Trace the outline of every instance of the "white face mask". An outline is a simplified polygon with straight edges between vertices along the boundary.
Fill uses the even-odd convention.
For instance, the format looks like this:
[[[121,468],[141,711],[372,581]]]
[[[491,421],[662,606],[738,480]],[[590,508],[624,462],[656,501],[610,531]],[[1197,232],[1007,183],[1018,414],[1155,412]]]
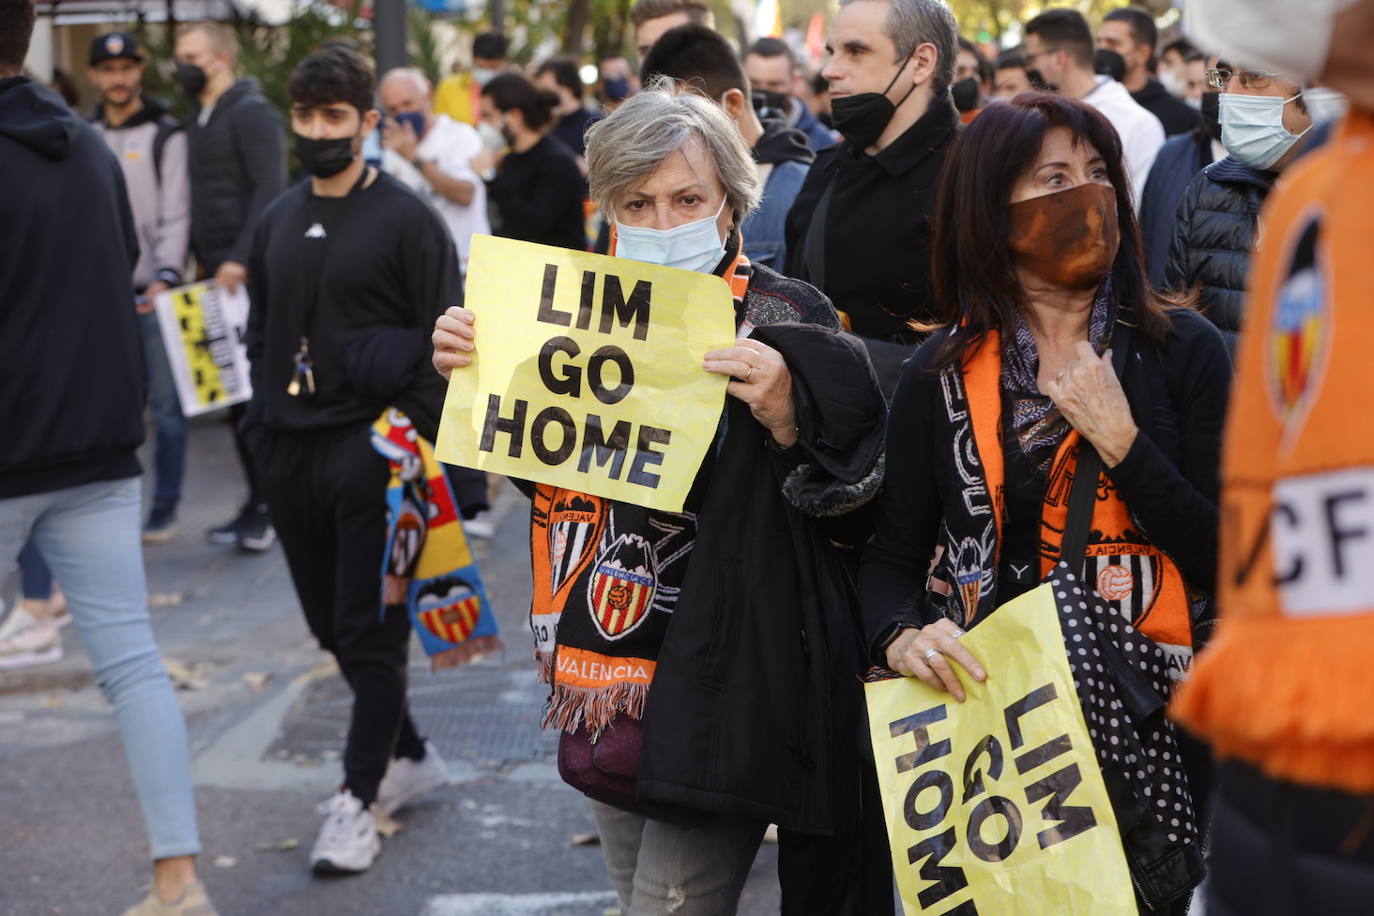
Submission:
[[[713,271],[724,256],[725,248],[716,223],[725,205],[724,200],[714,215],[689,222],[667,230],[628,226],[616,219],[617,244],[616,256],[633,260],[692,271],[707,273]]]
[[[1288,0],[1198,0],[1187,5],[1184,28],[1199,46],[1218,53],[1224,59],[1243,60],[1256,66],[1294,75],[1305,81],[1316,81],[1324,68],[1330,45],[1335,16],[1361,0],[1302,0],[1301,4]]]
[[[1187,81],[1174,70],[1165,70],[1161,69],[1158,77],[1164,89],[1172,95],[1178,98],[1184,98],[1187,92]]]
[[[1254,168],[1268,170],[1294,146],[1303,134],[1291,134],[1283,125],[1284,106],[1298,97],[1284,98],[1269,96],[1253,96],[1234,93],[1221,93],[1219,101],[1223,144],[1233,158]]]
[[[485,146],[494,150],[503,150],[507,146],[506,141],[500,129],[485,121],[479,121],[476,127],[480,139]]]
[[[484,87],[497,75],[499,71],[483,67],[478,67],[474,66],[471,72],[474,80],[479,86]]]
[[[1343,94],[1332,89],[1323,87],[1314,87],[1303,91],[1303,100],[1315,125],[1337,120],[1345,115],[1349,108],[1349,101]]]

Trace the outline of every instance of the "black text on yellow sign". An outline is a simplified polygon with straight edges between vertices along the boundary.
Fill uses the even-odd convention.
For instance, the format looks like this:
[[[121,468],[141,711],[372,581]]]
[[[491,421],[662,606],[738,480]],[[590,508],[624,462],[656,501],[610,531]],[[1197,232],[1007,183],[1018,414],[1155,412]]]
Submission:
[[[1001,916],[1005,914],[1083,914],[1087,916],[1135,916],[1136,906],[1115,819],[1072,679],[1052,593],[1044,585],[1004,605],[960,640],[990,673],[984,684],[961,676],[968,697],[963,704],[913,678],[894,679],[866,686],[871,735],[898,888],[908,916]]]
[[[729,288],[719,278],[624,260],[489,237],[477,237],[469,263],[468,305],[478,316],[478,350],[472,366],[453,372],[437,449],[441,460],[663,509],[679,511],[716,426],[724,396],[725,380],[701,370],[702,355],[733,340],[734,316]]]

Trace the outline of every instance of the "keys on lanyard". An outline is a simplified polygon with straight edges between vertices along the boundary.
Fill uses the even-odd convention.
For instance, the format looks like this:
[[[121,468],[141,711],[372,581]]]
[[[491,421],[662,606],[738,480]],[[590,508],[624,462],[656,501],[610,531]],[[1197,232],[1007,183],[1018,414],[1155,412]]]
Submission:
[[[308,396],[317,393],[313,373],[313,365],[309,352],[309,340],[304,335],[300,339],[300,346],[294,357],[295,366],[291,380],[287,387],[287,394],[293,397],[299,397],[304,389]]]

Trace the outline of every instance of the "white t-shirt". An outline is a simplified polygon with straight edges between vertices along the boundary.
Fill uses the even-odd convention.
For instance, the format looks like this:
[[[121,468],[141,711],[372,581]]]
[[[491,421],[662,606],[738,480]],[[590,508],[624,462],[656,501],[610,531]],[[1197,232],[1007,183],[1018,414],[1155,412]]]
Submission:
[[[416,168],[392,149],[384,149],[382,163],[384,169],[431,204],[444,221],[454,241],[462,267],[466,271],[472,235],[489,233],[485,185],[471,168],[471,159],[484,147],[477,132],[471,125],[455,121],[444,114],[437,114],[417,150],[417,159],[434,160],[438,169],[453,178],[473,183],[475,187],[473,199],[468,206],[459,205],[440,194]]]
[[[1132,181],[1132,198],[1138,211],[1145,183],[1159,150],[1166,138],[1162,124],[1157,117],[1134,100],[1124,85],[1106,76],[1098,75],[1097,87],[1081,100],[1097,109],[1115,128],[1121,140],[1126,168]]]

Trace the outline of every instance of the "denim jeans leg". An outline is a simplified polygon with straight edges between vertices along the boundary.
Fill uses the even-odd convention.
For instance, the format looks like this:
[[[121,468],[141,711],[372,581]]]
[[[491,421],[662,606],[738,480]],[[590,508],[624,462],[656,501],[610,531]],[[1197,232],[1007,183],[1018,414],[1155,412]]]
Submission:
[[[172,509],[179,503],[185,471],[188,442],[188,423],[182,411],[173,376],[163,343],[157,314],[139,315],[149,384],[149,411],[155,432],[154,468],[155,472],[154,507]]]
[[[52,598],[53,578],[48,565],[31,538],[24,546],[18,557],[22,584],[22,595],[24,599],[34,601],[47,601]]]
[[[690,827],[641,818],[592,802],[593,810],[600,830],[607,863],[620,896],[623,867],[633,861],[632,897],[626,916],[657,916],[669,913],[679,916],[719,916],[736,913],[740,896],[767,826],[765,822],[718,815]],[[636,822],[640,828],[636,843]]]
[[[635,869],[646,818],[593,800],[587,799],[598,828],[600,843],[610,879],[617,894],[622,912],[628,916],[633,895]]]
[[[154,860],[200,852],[191,779],[189,747],[183,715],[156,645],[150,621],[140,538],[140,479],[130,479],[94,483],[45,494],[33,528],[33,537],[66,593],[76,627],[91,660],[96,682],[115,709]]]

